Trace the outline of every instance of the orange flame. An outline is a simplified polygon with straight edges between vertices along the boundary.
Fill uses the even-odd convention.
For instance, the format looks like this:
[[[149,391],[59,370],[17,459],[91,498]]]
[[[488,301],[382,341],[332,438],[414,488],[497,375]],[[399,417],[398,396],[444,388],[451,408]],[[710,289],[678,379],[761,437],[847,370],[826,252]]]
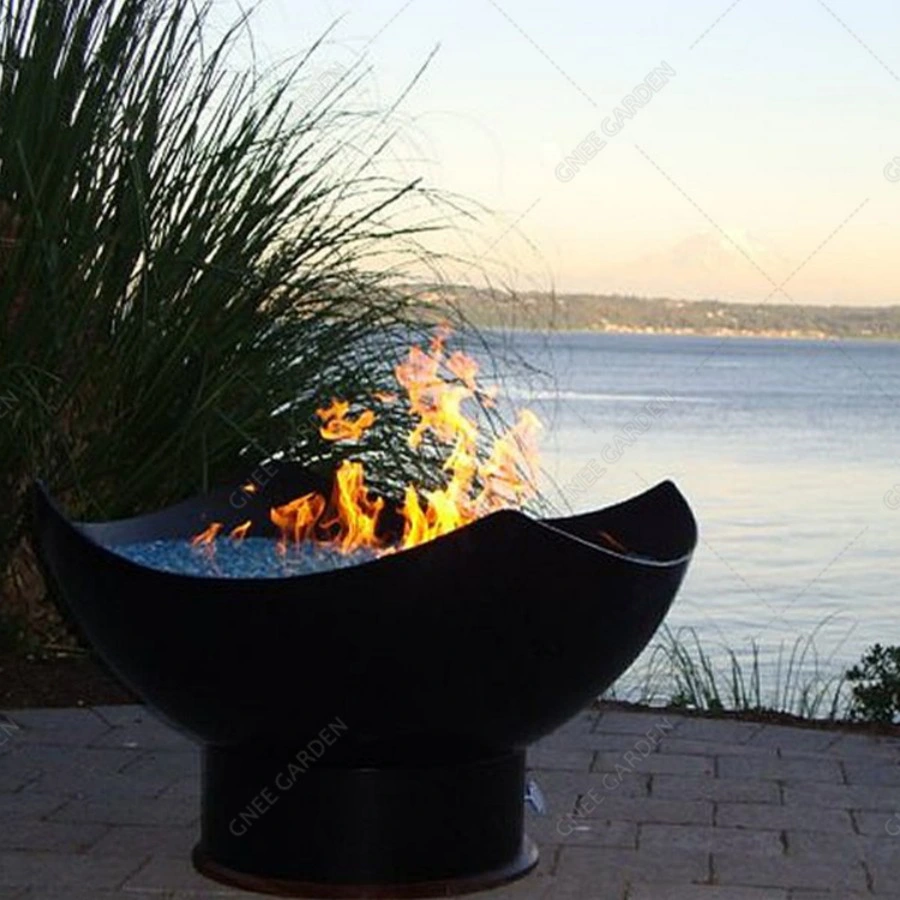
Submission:
[[[218,522],[213,522],[204,531],[192,538],[191,542],[191,546],[212,545],[218,535],[224,527],[222,523]]]
[[[326,508],[325,498],[316,493],[308,493],[282,506],[273,508],[270,512],[271,521],[281,530],[282,541],[286,543],[288,539],[296,543],[314,538],[313,531],[316,525]]]
[[[359,440],[375,421],[375,414],[369,410],[365,410],[354,420],[346,418],[351,404],[347,402],[334,399],[330,407],[316,411],[317,416],[323,420],[324,424],[320,429],[320,435],[328,441]]]
[[[335,534],[330,543],[343,553],[351,553],[364,548],[376,549],[382,545],[377,533],[380,516],[385,502],[382,498],[371,499],[365,485],[363,463],[344,460],[337,469],[331,505],[333,513],[320,524],[325,531],[335,528]]]
[[[450,330],[439,328],[427,350],[412,346],[405,360],[395,367],[395,378],[404,392],[414,423],[407,439],[413,450],[423,445],[448,447],[443,467],[446,476],[443,486],[426,491],[407,484],[402,505],[396,510],[402,523],[402,534],[393,542],[388,541],[383,524],[384,499],[372,497],[366,485],[363,462],[344,460],[337,469],[330,499],[313,492],[271,509],[270,519],[280,532],[279,550],[285,553],[288,543],[310,542],[347,554],[364,548],[382,554],[416,546],[465,525],[486,514],[505,507],[519,506],[533,495],[537,469],[537,443],[542,424],[530,410],[522,410],[514,426],[496,440],[486,454],[480,449],[477,423],[466,411],[467,405],[491,405],[496,392],[477,385],[478,363],[459,350],[445,356],[445,343]],[[317,410],[322,438],[333,441],[362,439],[375,420],[373,411],[364,409],[355,419],[349,418],[350,402],[334,399],[328,408]],[[195,544],[211,544],[223,526],[216,522],[191,542]],[[251,527],[248,521],[231,531],[231,537],[242,538]],[[396,401],[396,394],[378,393],[375,398],[384,403]]]
[[[239,541],[244,538],[252,525],[252,520],[247,520],[232,529],[228,536],[234,540]]]

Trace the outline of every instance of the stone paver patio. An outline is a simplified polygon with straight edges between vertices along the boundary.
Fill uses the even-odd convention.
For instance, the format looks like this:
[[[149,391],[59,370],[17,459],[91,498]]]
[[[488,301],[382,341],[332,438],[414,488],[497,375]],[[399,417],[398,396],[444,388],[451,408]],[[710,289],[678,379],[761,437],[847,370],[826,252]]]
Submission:
[[[544,818],[529,813],[529,831],[542,848],[537,873],[504,889],[470,896],[505,900],[798,900],[900,898],[900,739],[649,712],[610,710],[584,713],[532,750],[529,765],[551,808]],[[193,872],[188,859],[198,831],[198,754],[192,745],[138,706],[13,711],[0,716],[0,900],[93,900],[254,896],[208,882]]]

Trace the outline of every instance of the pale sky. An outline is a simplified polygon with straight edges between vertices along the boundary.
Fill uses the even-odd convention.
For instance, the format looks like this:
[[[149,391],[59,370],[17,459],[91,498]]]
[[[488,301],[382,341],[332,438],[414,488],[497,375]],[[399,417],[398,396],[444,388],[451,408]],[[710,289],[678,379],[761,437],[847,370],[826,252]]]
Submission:
[[[516,279],[518,287],[752,301],[872,304],[900,303],[900,4],[883,0],[648,0],[632,4],[578,0],[318,0],[261,0],[253,21],[259,57],[275,61],[303,51],[334,19],[341,21],[310,72],[324,81],[362,56],[370,69],[360,98],[382,109],[394,101],[436,45],[441,48],[400,109],[392,162],[397,174],[422,175],[430,185],[470,197],[494,211],[477,229],[447,240],[447,249],[486,259]]]

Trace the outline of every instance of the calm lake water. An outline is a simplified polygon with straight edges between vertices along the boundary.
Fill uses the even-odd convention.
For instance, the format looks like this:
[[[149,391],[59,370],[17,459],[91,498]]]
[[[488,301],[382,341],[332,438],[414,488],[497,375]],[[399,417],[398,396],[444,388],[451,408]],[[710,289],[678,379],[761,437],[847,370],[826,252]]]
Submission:
[[[491,337],[501,351],[517,354],[547,374],[516,375],[504,387],[518,405],[530,405],[545,422],[544,461],[547,472],[576,511],[594,508],[626,498],[665,478],[672,478],[690,501],[700,524],[701,538],[691,569],[667,621],[671,627],[693,627],[710,650],[726,645],[745,655],[753,638],[761,646],[765,677],[774,681],[779,646],[788,652],[796,637],[814,634],[820,668],[833,672],[856,661],[867,645],[876,642],[900,644],[900,344],[669,336],[518,333]]]

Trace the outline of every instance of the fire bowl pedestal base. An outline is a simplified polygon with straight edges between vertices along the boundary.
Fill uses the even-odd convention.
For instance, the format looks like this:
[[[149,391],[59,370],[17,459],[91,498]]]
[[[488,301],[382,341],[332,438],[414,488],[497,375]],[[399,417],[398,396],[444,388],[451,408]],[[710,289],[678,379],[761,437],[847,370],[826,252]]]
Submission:
[[[297,752],[288,748],[206,747],[204,753],[202,837],[193,854],[194,866],[207,877],[248,890],[295,897],[420,897],[450,895],[488,889],[526,875],[537,863],[538,854],[534,843],[524,835],[524,751],[514,751],[486,758],[451,761],[369,765],[357,767],[329,765],[327,754],[307,767],[296,763]]]

